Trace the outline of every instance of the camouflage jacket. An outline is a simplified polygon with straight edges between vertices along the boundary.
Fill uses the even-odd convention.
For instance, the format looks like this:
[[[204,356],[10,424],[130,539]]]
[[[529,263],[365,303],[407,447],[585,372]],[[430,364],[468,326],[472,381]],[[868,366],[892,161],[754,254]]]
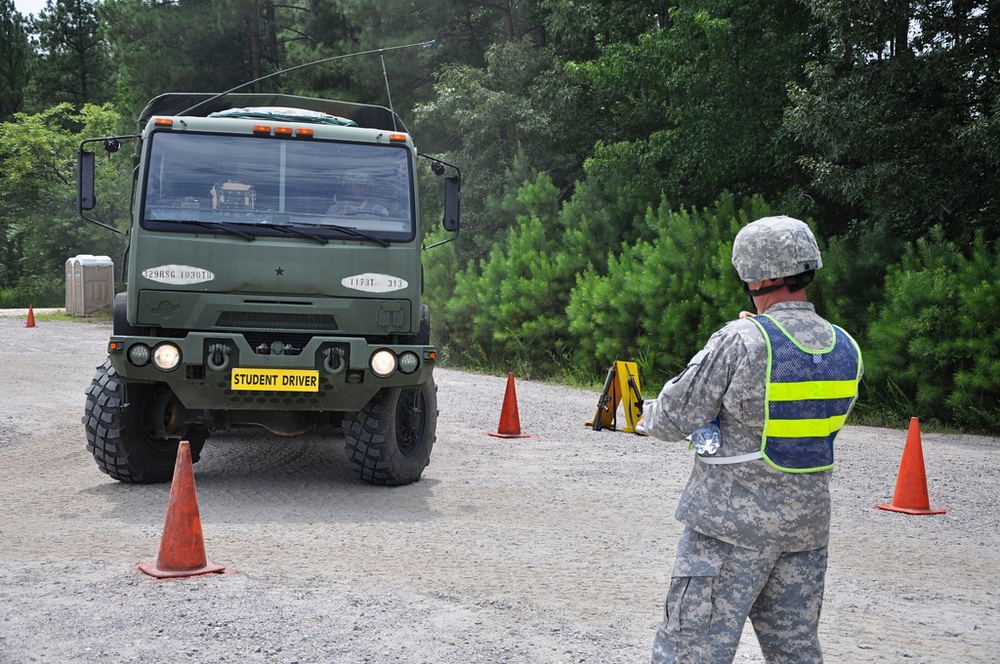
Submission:
[[[811,473],[786,473],[774,468],[761,459],[729,465],[708,465],[695,458],[689,481],[680,498],[676,518],[703,534],[743,547],[761,550],[802,551],[826,546],[829,536],[831,471]],[[760,450],[763,429],[767,352],[766,342],[759,328],[751,320],[736,320],[714,334],[681,374],[665,384],[657,399],[645,402],[643,423],[651,435],[668,441],[681,441],[694,430],[718,416],[723,441],[716,456],[736,456]],[[829,347],[833,341],[833,330],[808,302],[781,302],[766,311],[803,345],[814,350]]]

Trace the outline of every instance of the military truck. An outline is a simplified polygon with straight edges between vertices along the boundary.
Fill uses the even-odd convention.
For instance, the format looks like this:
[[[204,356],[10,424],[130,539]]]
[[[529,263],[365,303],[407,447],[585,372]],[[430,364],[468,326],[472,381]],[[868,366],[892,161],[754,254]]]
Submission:
[[[83,218],[113,229],[87,213],[95,208],[95,161],[98,147],[114,153],[127,141],[134,141],[132,211],[122,278],[127,287],[114,298],[113,328],[107,355],[87,391],[84,418],[88,447],[101,471],[122,482],[145,483],[170,481],[180,440],[187,440],[196,461],[210,435],[247,426],[262,427],[277,435],[276,444],[294,444],[283,439],[312,431],[343,435],[351,465],[364,483],[398,485],[417,481],[429,461],[436,430],[435,346],[430,345],[430,312],[421,300],[423,236],[417,178],[419,153],[400,118],[386,107],[287,95],[171,93],[154,98],[138,116],[138,134],[89,139],[80,144],[77,205]],[[444,243],[458,237],[461,175],[456,166],[429,156],[432,173],[443,177]]]

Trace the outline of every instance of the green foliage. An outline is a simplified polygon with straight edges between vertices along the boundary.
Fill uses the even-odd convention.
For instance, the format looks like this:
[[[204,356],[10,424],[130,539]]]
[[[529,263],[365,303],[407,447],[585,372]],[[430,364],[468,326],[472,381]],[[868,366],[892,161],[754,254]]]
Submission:
[[[65,302],[65,286],[63,281],[50,278],[46,276],[28,276],[20,280],[15,288],[0,291],[0,308],[26,308],[30,306],[43,307],[55,307],[62,306]]]
[[[661,382],[681,369],[689,359],[725,321],[733,319],[747,304],[731,261],[732,241],[741,226],[770,213],[768,206],[759,198],[748,200],[739,208],[733,195],[723,195],[710,209],[673,211],[665,202],[647,213],[647,223],[659,229],[656,239],[623,246],[620,254],[609,256],[607,273],[604,277],[592,269],[579,276],[567,310],[575,351],[575,363],[595,371],[616,359],[642,358],[648,382]]]
[[[505,243],[494,248],[487,258],[469,264],[457,275],[454,296],[448,306],[448,320],[452,335],[451,351],[461,360],[487,366],[514,365],[522,375],[552,375],[563,358],[567,336],[564,308],[575,272],[567,264],[569,256],[560,249],[559,227],[556,220],[558,190],[544,173],[531,183],[525,183],[518,192],[517,201],[522,210],[517,216],[517,226],[509,231]]]
[[[17,12],[13,0],[0,0],[0,122],[9,120],[14,113],[23,110],[26,88],[30,78],[30,63],[34,55],[28,38],[26,22],[21,14]]]
[[[579,62],[586,61],[598,56],[602,45],[632,42],[637,36],[663,24],[668,3],[658,0],[602,0],[598,2],[581,2],[577,0],[542,0],[541,5],[546,11],[545,24],[547,35],[567,57]]]
[[[601,132],[608,142],[633,144],[633,169],[676,206],[702,206],[710,204],[725,189],[743,197],[759,193],[771,200],[792,183],[794,172],[780,124],[786,101],[785,85],[801,77],[802,66],[814,45],[808,32],[809,14],[804,6],[775,0],[761,3],[711,0],[679,3],[665,11],[661,26],[642,34],[636,42],[607,43],[598,59],[574,64],[574,70],[590,85],[595,101],[607,110]]]
[[[832,234],[840,234],[857,218],[870,228],[881,227],[909,241],[924,235],[932,225],[941,225],[949,238],[969,243],[977,230],[985,231],[987,240],[1000,237],[995,220],[1000,212],[996,116],[998,105],[997,57],[1000,35],[991,27],[992,13],[978,8],[951,12],[932,2],[887,2],[839,3],[814,2],[817,29],[830,33],[829,45],[807,69],[808,82],[791,85],[785,126],[797,138],[797,161],[809,179],[811,191],[827,200],[824,224]]]
[[[656,229],[645,222],[646,211],[660,202],[662,196],[658,175],[638,165],[641,147],[633,143],[619,143],[612,145],[598,143],[593,155],[584,162],[585,178],[579,181],[572,197],[565,203],[560,215],[561,221],[567,232],[567,240],[599,273],[604,274],[608,250],[615,250],[623,244],[655,237]]]
[[[908,411],[899,414],[959,426],[969,431],[1000,432],[1000,330],[994,321],[1000,302],[1000,242],[990,247],[979,235],[971,246],[971,256],[965,256],[954,243],[945,240],[943,230],[939,227],[908,247],[900,263],[891,267],[886,280],[886,304],[864,337],[867,395],[872,407]]]
[[[100,104],[110,100],[114,94],[116,73],[104,35],[104,27],[98,15],[98,3],[94,0],[49,0],[33,24],[40,49],[39,66],[33,77],[35,87],[33,109],[38,110],[65,101],[73,102],[78,108],[86,103]]]
[[[456,254],[454,243],[448,243],[425,251],[423,258],[425,292],[422,299],[430,307],[432,327],[431,331],[433,343],[443,350],[450,346],[452,335],[448,319],[445,314],[446,307],[454,295],[456,280],[460,267]],[[450,234],[440,230],[429,234],[424,241],[428,246],[446,239]]]
[[[560,190],[567,188],[579,173],[579,165],[594,141],[593,126],[588,121],[588,110],[578,104],[580,91],[563,72],[563,66],[553,51],[537,47],[529,40],[499,43],[486,54],[486,67],[481,69],[468,65],[457,65],[446,68],[435,86],[436,101],[417,106],[415,115],[420,129],[432,143],[446,146],[450,161],[460,164],[465,174],[463,188],[463,218],[468,235],[458,250],[463,259],[486,257],[495,242],[502,241],[515,216],[495,214],[496,208],[526,179],[533,179],[534,173],[546,172]]]
[[[64,292],[64,266],[67,259],[79,254],[107,255],[117,258],[123,250],[122,238],[85,222],[76,213],[76,154],[82,138],[109,134],[118,121],[118,116],[107,107],[86,105],[77,113],[67,104],[62,104],[35,115],[16,114],[13,122],[0,124],[0,170],[5,174],[0,180],[0,228],[4,241],[0,254],[0,288],[12,288],[25,293],[40,293],[46,300],[57,292]],[[127,180],[119,170],[128,166],[122,159],[120,166],[106,158],[99,158],[98,177],[118,182],[118,196],[99,206],[95,213],[103,220],[114,225],[128,215],[128,199],[122,188]]]
[[[883,229],[874,228],[861,230],[854,236],[834,237],[825,242],[819,237],[822,252],[823,268],[817,272],[815,281],[809,288],[810,298],[826,318],[850,331],[861,334],[877,316],[885,297],[884,288],[885,275],[889,266],[895,263],[903,251],[904,241],[900,238],[887,235]]]
[[[149,99],[165,92],[198,91],[221,92],[275,71],[282,62],[282,50],[278,40],[279,25],[287,24],[286,14],[307,15],[306,7],[293,4],[285,7],[278,14],[272,0],[181,0],[177,2],[148,3],[143,0],[104,0],[102,15],[112,27],[108,32],[110,47],[121,76],[117,94],[129,117],[136,116]],[[274,90],[272,80],[240,90],[246,92],[261,92]]]

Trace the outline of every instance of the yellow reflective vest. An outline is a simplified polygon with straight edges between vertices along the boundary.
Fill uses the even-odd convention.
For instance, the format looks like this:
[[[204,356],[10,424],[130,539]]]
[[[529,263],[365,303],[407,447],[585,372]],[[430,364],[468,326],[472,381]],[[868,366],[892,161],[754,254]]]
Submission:
[[[764,426],[760,453],[768,463],[779,470],[794,473],[816,472],[831,469],[834,464],[833,444],[858,394],[862,363],[861,351],[853,338],[844,330],[834,325],[834,342],[830,347],[818,350],[806,349],[772,317],[765,314],[750,319],[763,331],[768,351]]]

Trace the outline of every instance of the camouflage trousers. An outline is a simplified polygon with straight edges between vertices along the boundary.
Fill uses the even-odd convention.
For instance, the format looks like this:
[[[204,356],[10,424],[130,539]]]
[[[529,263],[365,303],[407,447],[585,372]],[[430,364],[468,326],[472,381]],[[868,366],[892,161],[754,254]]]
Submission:
[[[786,553],[757,551],[729,544],[686,528],[679,543],[676,560],[665,604],[665,617],[655,636],[652,664],[696,663],[717,664],[733,661],[747,617],[750,618],[766,662],[773,664],[823,662],[817,631],[822,603],[828,547],[810,551]]]

